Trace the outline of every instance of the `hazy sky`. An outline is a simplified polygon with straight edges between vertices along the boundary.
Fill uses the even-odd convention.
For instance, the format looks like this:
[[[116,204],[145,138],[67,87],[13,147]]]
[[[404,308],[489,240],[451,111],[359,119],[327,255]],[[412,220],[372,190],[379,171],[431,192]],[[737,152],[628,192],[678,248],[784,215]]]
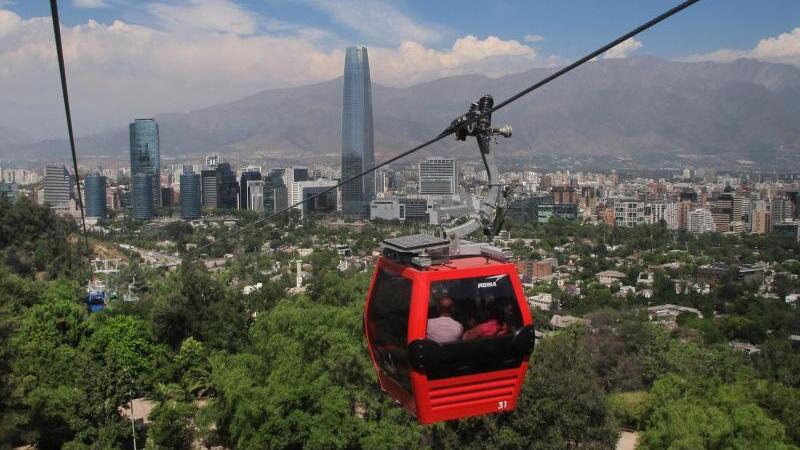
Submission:
[[[663,0],[474,1],[251,0],[247,1],[211,0],[61,0],[62,29],[76,133],[81,135],[124,126],[133,118],[174,111],[185,111],[235,99],[264,89],[302,85],[341,76],[344,47],[360,43],[369,47],[373,81],[392,86],[403,86],[448,75],[478,73],[497,76],[539,66],[553,66],[574,59],[677,3]],[[649,54],[669,59],[726,61],[741,57],[800,65],[800,0],[705,0],[653,30],[611,51],[607,58]],[[65,136],[65,130],[48,3],[36,0],[0,1],[0,127],[22,130],[35,138]]]

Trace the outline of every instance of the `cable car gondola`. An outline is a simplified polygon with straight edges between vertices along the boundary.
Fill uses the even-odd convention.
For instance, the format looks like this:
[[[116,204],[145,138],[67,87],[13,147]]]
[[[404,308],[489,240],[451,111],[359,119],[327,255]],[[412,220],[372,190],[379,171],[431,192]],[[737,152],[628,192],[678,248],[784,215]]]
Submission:
[[[460,255],[448,256],[449,240],[425,235],[417,235],[386,240],[370,287],[365,315],[365,326],[371,354],[382,389],[425,424],[490,413],[514,410],[535,339],[532,320],[515,266],[505,261],[496,248],[478,244],[473,246],[473,255],[462,246]]]
[[[514,410],[534,344],[532,320],[515,266],[507,261],[503,250],[488,244],[459,241],[481,228],[489,241],[500,229],[514,189],[500,185],[490,141],[495,136],[511,137],[511,127],[491,128],[492,97],[487,95],[472,105],[467,113],[453,121],[449,129],[460,140],[476,136],[488,176],[489,190],[479,212],[462,224],[444,229],[443,237],[416,235],[384,240],[368,294],[364,320],[368,344],[381,387],[393,398],[425,424],[497,412]]]

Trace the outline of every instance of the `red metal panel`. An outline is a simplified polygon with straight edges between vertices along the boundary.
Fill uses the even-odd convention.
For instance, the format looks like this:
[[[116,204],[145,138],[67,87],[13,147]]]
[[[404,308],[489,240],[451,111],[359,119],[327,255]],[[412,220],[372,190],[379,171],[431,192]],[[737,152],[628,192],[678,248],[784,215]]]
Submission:
[[[426,381],[415,394],[418,406],[417,415],[419,421],[426,424],[486,414],[511,411],[515,408],[518,395],[524,376],[527,365],[524,361],[521,367],[517,368],[432,381]]]

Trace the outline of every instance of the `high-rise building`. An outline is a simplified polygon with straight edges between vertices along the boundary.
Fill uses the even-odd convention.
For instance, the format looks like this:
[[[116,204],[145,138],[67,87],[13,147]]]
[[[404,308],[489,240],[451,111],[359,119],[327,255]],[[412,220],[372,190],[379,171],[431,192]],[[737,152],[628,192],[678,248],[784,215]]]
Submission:
[[[19,185],[15,182],[0,182],[0,201],[4,200],[14,204],[19,194]]]
[[[563,204],[579,204],[580,201],[577,193],[575,187],[565,186],[553,186],[551,190],[552,195],[554,200],[554,204],[560,205]]]
[[[232,170],[229,163],[221,162],[216,167],[217,204],[216,207],[222,209],[236,209],[238,201],[238,184],[236,180],[235,174]]]
[[[712,213],[707,209],[703,208],[699,208],[689,212],[687,221],[688,231],[693,234],[699,234],[707,232],[711,232],[715,230],[715,226]]]
[[[346,51],[344,75],[342,124],[342,180],[346,180],[374,166],[374,147],[370,73],[367,47],[349,47]],[[374,198],[374,180],[369,177],[363,177],[342,186],[342,211],[346,216],[368,218],[370,201]]]
[[[72,197],[72,180],[64,165],[47,165],[45,169],[44,188],[44,201],[52,206],[65,205]]]
[[[245,206],[247,210],[255,211],[259,212],[264,210],[264,181],[260,180],[252,180],[247,182],[244,192],[246,193],[246,202]]]
[[[309,171],[307,167],[297,166],[299,167],[291,166],[284,168],[274,168],[270,170],[270,176],[279,177],[281,180],[282,185],[285,189],[285,194],[286,198],[282,199],[278,199],[278,203],[287,205],[292,203],[291,201],[294,197],[294,193],[292,190],[295,182],[308,181],[309,179]],[[279,194],[284,193],[284,190],[275,191]]]
[[[782,197],[776,197],[771,199],[769,204],[770,210],[770,222],[773,226],[785,222],[783,221],[791,220],[792,210],[792,206],[789,200]]]
[[[87,175],[84,179],[85,212],[87,217],[106,218],[107,214],[107,208],[106,195],[107,181],[106,177],[96,173],[92,173]]]
[[[137,119],[129,125],[130,139],[130,153],[131,175],[132,180],[139,174],[145,174],[150,176],[150,193],[136,192],[136,182],[133,187],[134,210],[142,211],[148,210],[142,205],[136,205],[136,201],[149,201],[151,205],[150,209],[154,211],[160,205],[160,162],[159,131],[158,124],[152,119]],[[139,181],[144,183],[143,179]]]
[[[291,204],[296,204],[305,201],[294,208],[301,210],[301,217],[307,217],[308,214],[316,212],[331,212],[336,210],[337,206],[337,193],[335,189],[325,194],[321,193],[337,185],[337,182],[332,180],[316,180],[312,181],[302,181],[293,183]],[[314,195],[320,195],[317,197],[311,199]]]
[[[201,215],[201,176],[193,172],[192,166],[184,166],[183,172],[180,176],[180,189],[181,217],[185,220],[191,220],[198,219]]]
[[[139,172],[132,177],[132,193],[133,215],[135,219],[142,220],[148,220],[154,218],[153,185],[154,183],[153,176],[147,173]]]
[[[205,208],[215,209],[217,206],[217,176],[215,168],[206,168],[201,171],[202,201],[202,207]]]
[[[251,181],[256,181],[261,180],[262,176],[260,171],[252,170],[246,170],[241,173],[240,180],[240,191],[239,208],[245,210],[249,209],[249,200],[248,183]]]
[[[277,172],[273,170],[264,178],[263,197],[264,211],[269,214],[279,211],[288,207],[288,198],[287,189],[283,181],[282,172]]]
[[[418,187],[420,195],[452,195],[456,193],[458,188],[457,169],[456,158],[431,157],[420,162],[418,169]]]
[[[645,212],[645,207],[644,203],[632,198],[616,198],[614,201],[614,210],[615,226],[630,227],[646,223],[648,218]]]
[[[162,207],[167,208],[171,208],[175,206],[176,200],[176,194],[175,190],[173,186],[162,186],[160,194],[160,203]]]

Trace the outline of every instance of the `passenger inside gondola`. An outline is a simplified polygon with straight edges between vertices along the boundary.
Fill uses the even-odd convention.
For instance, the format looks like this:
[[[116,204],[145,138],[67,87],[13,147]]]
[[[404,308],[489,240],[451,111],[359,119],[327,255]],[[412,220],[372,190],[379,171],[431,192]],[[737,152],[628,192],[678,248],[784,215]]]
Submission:
[[[464,328],[462,324],[452,318],[455,307],[453,299],[445,295],[436,302],[437,317],[429,319],[427,323],[427,329],[426,338],[441,344],[457,341],[461,338]]]

